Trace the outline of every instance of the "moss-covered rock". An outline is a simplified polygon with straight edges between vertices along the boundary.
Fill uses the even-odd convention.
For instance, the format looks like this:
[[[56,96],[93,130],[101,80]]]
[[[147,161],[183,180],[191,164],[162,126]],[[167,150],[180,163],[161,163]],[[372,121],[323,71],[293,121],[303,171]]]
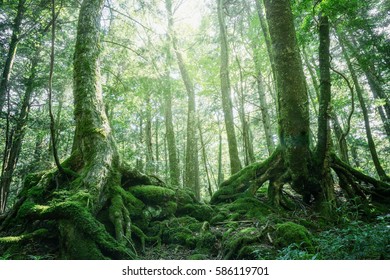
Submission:
[[[254,218],[260,220],[268,219],[267,218],[268,216],[274,212],[273,208],[265,203],[253,197],[242,197],[229,204],[226,205],[227,209],[234,213],[238,213],[248,218]]]
[[[217,252],[217,240],[218,242],[216,235],[212,233],[209,231],[202,233],[198,236],[196,246],[197,252],[204,253],[209,255],[214,254]]]
[[[243,257],[244,251],[240,254],[240,250],[246,246],[254,244],[258,244],[261,242],[262,232],[260,229],[253,227],[249,227],[247,228],[241,229],[237,231],[231,231],[226,237],[226,234],[224,240],[223,244],[224,250],[223,256],[224,254],[224,259],[239,259]]]
[[[144,203],[144,204],[151,205],[161,205],[162,203],[174,200],[175,196],[175,192],[169,188],[151,185],[137,185],[139,186],[134,186],[130,188],[129,187],[129,192]]]
[[[301,225],[297,224],[293,222],[284,222],[286,223],[276,224],[275,239],[274,241],[276,246],[281,247],[286,247],[292,244],[297,244],[299,247],[307,249],[310,253],[314,251],[313,240],[312,234],[310,233],[308,229]]]
[[[195,249],[199,236],[202,230],[203,224],[194,218],[187,216],[183,216],[185,217],[173,218],[159,223],[161,234],[161,239],[163,243],[168,244],[175,244],[184,246],[191,249]]]
[[[198,203],[190,203],[192,204],[187,204],[183,207],[177,209],[176,215],[179,216],[187,215],[195,218],[200,221],[209,221],[213,218],[214,211],[209,205]]]

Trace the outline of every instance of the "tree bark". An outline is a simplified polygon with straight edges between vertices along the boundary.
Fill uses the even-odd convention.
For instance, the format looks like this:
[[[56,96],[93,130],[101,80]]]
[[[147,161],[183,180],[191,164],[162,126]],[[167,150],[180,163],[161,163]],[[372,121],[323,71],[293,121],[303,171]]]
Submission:
[[[230,164],[231,174],[237,173],[242,168],[238,153],[237,142],[234,125],[233,112],[232,108],[231,93],[230,83],[229,76],[229,60],[228,47],[226,27],[224,11],[223,11],[225,0],[218,0],[218,19],[220,32],[221,54],[220,77],[221,84],[222,104],[226,129],[229,151]]]
[[[301,190],[309,188],[308,183],[308,168],[310,161],[309,138],[309,119],[308,100],[303,69],[296,40],[294,24],[290,3],[288,0],[273,1],[269,0],[265,0],[266,14],[272,45],[275,65],[277,89],[279,132],[280,143],[285,164],[288,169],[292,181],[293,187]]]
[[[172,57],[171,48],[172,42],[171,35],[173,31],[172,26],[168,21],[167,47],[166,45],[166,64],[165,75],[164,100],[165,126],[167,143],[169,163],[169,173],[170,181],[171,185],[176,186],[180,186],[180,173],[176,149],[176,143],[173,123],[172,108],[172,90],[170,74],[170,68],[172,64]]]
[[[376,170],[381,180],[385,181],[389,181],[390,178],[388,177],[381,164],[377,153],[374,140],[372,134],[371,127],[368,114],[368,110],[363,96],[363,91],[360,85],[356,74],[347,52],[343,44],[344,44],[345,40],[340,35],[340,45],[342,46],[343,54],[352,78],[356,91],[357,96],[361,107],[364,120],[366,135],[371,156]]]
[[[27,123],[29,115],[31,98],[34,90],[34,84],[35,82],[40,49],[39,47],[31,61],[31,65],[30,74],[28,79],[26,83],[26,90],[23,98],[22,103],[19,114],[14,131],[10,147],[6,148],[5,157],[4,163],[2,167],[2,171],[0,183],[1,200],[0,201],[0,214],[4,213],[6,209],[8,196],[13,174],[15,170],[20,154],[25,133],[27,127]]]
[[[19,0],[17,9],[17,13],[12,27],[12,33],[7,56],[1,78],[0,83],[0,111],[2,110],[6,100],[6,94],[9,89],[8,89],[10,78],[11,73],[20,37],[21,25],[24,16],[25,8],[25,4],[26,0]]]
[[[330,56],[330,30],[328,17],[321,12],[319,16],[319,55],[320,77],[320,92],[318,122],[318,128],[316,154],[316,163],[319,171],[317,174],[317,180],[321,185],[321,190],[317,202],[320,209],[329,210],[328,215],[335,208],[335,199],[333,182],[330,170],[331,159],[330,158],[330,146],[331,142],[330,133],[330,125],[329,121],[330,117],[331,95]]]
[[[198,145],[197,143],[196,108],[195,92],[193,83],[190,77],[182,55],[177,46],[177,40],[173,30],[173,23],[172,4],[171,0],[166,0],[166,7],[168,14],[168,23],[171,27],[172,32],[171,37],[173,47],[182,78],[187,92],[188,100],[187,125],[186,159],[185,186],[193,191],[198,200],[200,198],[199,175]]]

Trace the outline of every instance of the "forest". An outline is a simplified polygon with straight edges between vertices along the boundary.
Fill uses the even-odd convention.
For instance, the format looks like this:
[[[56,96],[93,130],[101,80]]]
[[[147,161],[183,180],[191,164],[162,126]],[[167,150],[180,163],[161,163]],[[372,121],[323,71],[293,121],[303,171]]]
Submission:
[[[102,259],[133,260],[185,259],[190,260],[265,260],[390,259],[390,0],[384,0],[77,0],[0,0],[0,260],[98,260]]]

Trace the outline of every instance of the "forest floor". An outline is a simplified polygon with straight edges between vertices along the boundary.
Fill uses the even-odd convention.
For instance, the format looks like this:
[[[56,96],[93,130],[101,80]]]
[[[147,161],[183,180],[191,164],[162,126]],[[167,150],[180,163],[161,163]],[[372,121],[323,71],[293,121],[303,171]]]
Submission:
[[[332,221],[327,220],[316,214],[307,214],[313,213],[312,209],[302,205],[300,209],[294,211],[276,210],[269,206],[264,192],[254,197],[244,197],[229,203],[213,206],[213,214],[211,219],[204,221],[195,220],[192,214],[172,218],[164,223],[171,237],[162,237],[162,244],[154,243],[147,244],[143,253],[138,256],[143,259],[151,259],[178,260],[182,259],[199,260],[224,259],[368,259],[390,259],[390,209],[383,208],[379,212],[377,207],[362,211],[361,205],[353,205],[345,203],[337,209],[337,219]]]
[[[296,210],[275,209],[268,203],[267,190],[263,188],[254,196],[241,196],[234,200],[213,205],[196,201],[191,194],[182,189],[173,189],[155,186],[135,186],[127,190],[143,202],[142,211],[133,211],[131,218],[136,230],[132,231],[133,247],[139,259],[154,260],[183,260],[264,259],[273,260],[296,259],[390,259],[390,208],[377,205],[363,205],[344,202],[337,208],[337,212],[331,221],[317,214],[309,206],[298,203]],[[0,242],[0,259],[60,259],[60,249],[59,232],[51,229],[56,222],[36,221],[27,227],[45,227],[49,233],[33,237],[34,233],[21,235],[19,231],[1,233],[0,236],[20,235],[18,237],[3,239],[10,243]],[[100,221],[111,235],[115,235],[113,229],[101,214]]]

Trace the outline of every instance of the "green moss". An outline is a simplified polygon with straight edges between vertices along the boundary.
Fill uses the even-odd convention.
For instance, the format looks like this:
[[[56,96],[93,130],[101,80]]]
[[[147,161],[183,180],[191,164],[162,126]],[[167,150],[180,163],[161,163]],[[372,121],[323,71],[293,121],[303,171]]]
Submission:
[[[217,246],[216,248],[217,240],[217,239],[215,235],[210,232],[205,232],[201,234],[200,235],[197,239],[196,248],[198,252],[200,252],[208,254],[212,254],[217,252]]]
[[[301,247],[306,249],[310,251],[310,252],[314,251],[313,241],[312,240],[313,238],[311,234],[304,226],[297,224],[293,222],[287,222],[276,225],[275,238],[274,243],[279,247],[286,247],[294,243]]]
[[[218,223],[220,223],[226,220],[227,216],[226,214],[222,213],[218,213],[217,215],[213,216],[214,217],[210,220],[210,224],[214,225]]]
[[[224,249],[224,259],[238,259],[238,255],[241,249],[245,246],[260,243],[261,239],[262,233],[258,228],[252,227],[248,227],[250,228],[245,228],[238,231],[233,232],[233,234],[229,234],[225,236],[223,245]]]
[[[28,233],[17,236],[13,236],[1,237],[0,239],[0,243],[17,243],[41,236],[45,235],[49,232],[48,231],[47,229],[39,229],[31,233]]]
[[[200,204],[190,203],[192,204],[187,204],[183,207],[177,209],[176,215],[180,216],[184,215],[188,215],[195,218],[200,221],[209,221],[213,218],[214,211],[211,207],[205,204]]]
[[[129,188],[129,192],[144,203],[148,205],[161,205],[162,203],[174,200],[175,194],[173,190],[163,187],[148,185],[140,185],[138,186],[134,186]]]
[[[248,218],[255,218],[261,220],[263,220],[267,218],[270,214],[274,213],[274,212],[273,208],[266,204],[253,197],[244,197],[236,200],[230,204],[226,205],[227,209],[228,209],[232,212],[241,214],[247,217]]]
[[[207,255],[198,253],[196,254],[191,255],[186,259],[191,260],[207,260],[209,259]]]
[[[175,244],[184,246],[191,249],[195,248],[198,240],[198,236],[199,236],[202,230],[203,223],[202,223],[197,220],[193,218],[188,216],[176,218],[171,218],[171,219],[160,223],[161,227],[161,232],[162,242],[169,244]]]
[[[244,260],[267,260],[274,259],[275,257],[275,251],[269,246],[261,244],[256,244],[254,245],[250,245],[244,246],[238,251],[237,255],[237,259]]]
[[[176,200],[178,207],[182,207],[188,204],[192,204],[197,202],[197,201],[194,194],[189,189],[185,188],[176,188],[175,190],[174,188]]]
[[[17,219],[23,218],[27,215],[32,212],[33,209],[36,204],[29,199],[25,201],[24,202],[20,207],[17,215]]]

